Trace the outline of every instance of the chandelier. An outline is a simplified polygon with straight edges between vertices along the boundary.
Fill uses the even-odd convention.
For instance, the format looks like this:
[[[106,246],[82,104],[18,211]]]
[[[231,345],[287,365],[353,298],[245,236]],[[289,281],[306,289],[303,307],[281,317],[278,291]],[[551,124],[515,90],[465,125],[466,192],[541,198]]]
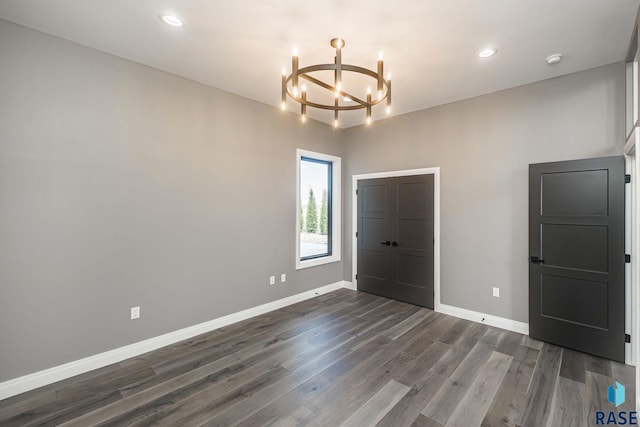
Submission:
[[[329,42],[336,52],[333,64],[320,64],[299,68],[299,59],[296,52],[292,57],[292,70],[290,75],[286,76],[286,70],[283,69],[282,82],[282,111],[286,110],[287,97],[300,104],[301,120],[305,123],[307,107],[334,111],[334,126],[338,127],[340,111],[366,110],[366,123],[371,124],[371,108],[386,101],[386,111],[389,115],[391,104],[391,85],[390,76],[385,79],[383,75],[384,65],[380,54],[377,63],[377,72],[361,67],[342,63],[342,49],[345,45],[345,40],[338,38],[334,38]],[[366,97],[356,95],[343,86],[343,77],[346,77],[347,73],[355,73],[372,79],[377,88],[377,98],[372,97],[371,88],[367,88]],[[299,86],[300,78],[332,94],[333,102],[329,103],[325,101],[308,99],[306,85]],[[325,71],[333,71],[333,83],[327,83],[311,74]]]

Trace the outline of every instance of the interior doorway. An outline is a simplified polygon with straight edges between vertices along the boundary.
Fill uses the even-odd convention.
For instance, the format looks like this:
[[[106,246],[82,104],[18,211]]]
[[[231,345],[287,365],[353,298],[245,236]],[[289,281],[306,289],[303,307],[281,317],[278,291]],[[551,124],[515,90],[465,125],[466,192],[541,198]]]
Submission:
[[[439,168],[428,168],[357,175],[353,176],[353,282],[357,289],[428,307],[437,310],[440,299],[440,243]]]

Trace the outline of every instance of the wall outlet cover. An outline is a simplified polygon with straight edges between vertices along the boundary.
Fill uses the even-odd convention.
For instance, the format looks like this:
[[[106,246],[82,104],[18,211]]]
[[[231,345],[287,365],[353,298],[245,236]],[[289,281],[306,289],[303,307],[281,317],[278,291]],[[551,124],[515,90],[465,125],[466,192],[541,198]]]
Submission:
[[[140,318],[141,314],[140,307],[138,306],[134,307],[131,307],[131,313],[130,311],[131,319],[132,320],[134,320]]]
[[[280,279],[281,283],[287,282],[286,281],[286,274],[284,273],[282,274],[281,275],[281,281]]]
[[[270,285],[274,285],[275,283],[275,276],[270,276],[269,283]]]
[[[493,297],[498,297],[500,296],[499,292],[499,288],[497,287],[493,287]]]

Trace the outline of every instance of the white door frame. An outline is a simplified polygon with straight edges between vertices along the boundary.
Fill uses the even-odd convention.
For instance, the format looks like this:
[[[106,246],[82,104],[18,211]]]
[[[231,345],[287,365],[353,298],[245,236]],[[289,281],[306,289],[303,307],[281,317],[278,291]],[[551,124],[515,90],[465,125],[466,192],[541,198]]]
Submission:
[[[631,280],[625,280],[626,296],[631,298],[631,304],[626,304],[625,316],[627,321],[626,329],[629,330],[628,324],[630,320],[631,344],[626,344],[625,362],[636,366],[636,376],[635,380],[636,390],[640,390],[640,370],[637,365],[640,360],[640,317],[638,311],[640,305],[640,211],[638,207],[640,200],[640,156],[638,150],[640,146],[640,129],[636,126],[628,139],[623,151],[625,156],[626,172],[631,175],[631,188],[626,193],[627,214],[631,219],[626,221],[626,225],[632,225],[626,231],[626,250],[630,249],[631,259]],[[636,397],[636,408],[640,407],[640,396]]]
[[[381,172],[364,174],[353,175],[352,180],[352,222],[353,226],[352,231],[352,279],[353,287],[357,290],[357,242],[356,233],[358,229],[357,224],[357,197],[356,192],[359,180],[395,177],[419,175],[434,175],[434,279],[434,310],[438,312],[440,304],[440,167],[432,167],[426,168],[406,170]]]

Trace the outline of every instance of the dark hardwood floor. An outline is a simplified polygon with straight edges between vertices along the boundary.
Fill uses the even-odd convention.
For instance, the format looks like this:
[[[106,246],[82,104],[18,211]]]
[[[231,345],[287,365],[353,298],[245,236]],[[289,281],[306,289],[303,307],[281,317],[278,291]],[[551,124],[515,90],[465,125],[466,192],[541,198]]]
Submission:
[[[339,290],[89,373],[38,389],[0,402],[0,426],[66,425],[71,426],[135,426],[152,425],[185,426],[197,425],[216,426],[433,426],[586,426],[595,424],[595,411],[616,409],[607,402],[607,387],[617,381],[626,386],[626,402],[616,410],[635,410],[634,368],[529,339],[523,335],[439,314],[430,310],[360,292]]]

